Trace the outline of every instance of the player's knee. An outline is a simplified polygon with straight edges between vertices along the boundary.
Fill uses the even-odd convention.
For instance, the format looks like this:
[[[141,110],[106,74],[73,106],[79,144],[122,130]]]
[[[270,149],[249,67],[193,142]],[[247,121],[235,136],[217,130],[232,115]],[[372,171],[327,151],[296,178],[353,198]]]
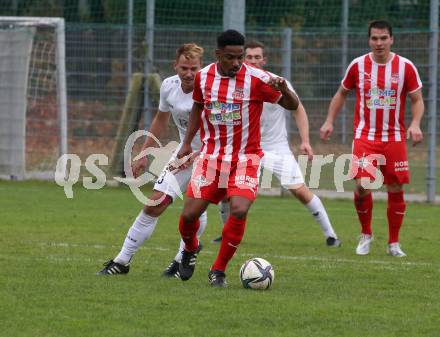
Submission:
[[[387,184],[387,191],[391,193],[397,193],[403,191],[403,186],[400,184],[397,183]]]
[[[356,186],[355,191],[358,196],[363,197],[367,195],[371,192],[370,190],[366,189],[359,183],[357,183]]]
[[[248,211],[249,207],[246,206],[248,205],[233,205],[231,208],[231,215],[236,218],[238,219],[242,219],[246,218]]]
[[[155,202],[154,203],[154,205],[145,205],[144,208],[144,212],[148,215],[154,217],[159,217],[173,201],[171,197],[165,194],[161,201],[158,200]],[[159,202],[157,206],[156,203],[157,202]]]
[[[184,209],[182,210],[181,217],[184,223],[191,223],[195,221],[199,216],[199,214],[193,210],[184,208]]]
[[[148,205],[144,206],[144,212],[148,215],[152,217],[158,217],[163,213],[164,209],[163,207],[160,207],[160,205],[154,206],[146,206]]]
[[[302,184],[300,185],[298,185],[289,189],[294,196],[301,202],[304,204],[307,204],[313,197],[313,195],[306,185]]]

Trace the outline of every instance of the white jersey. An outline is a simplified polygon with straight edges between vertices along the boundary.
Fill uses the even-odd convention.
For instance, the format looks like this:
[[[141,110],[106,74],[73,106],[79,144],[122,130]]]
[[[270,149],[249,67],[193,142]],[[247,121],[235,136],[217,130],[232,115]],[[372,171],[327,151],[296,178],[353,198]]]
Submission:
[[[261,145],[262,149],[269,148],[275,144],[280,143],[288,143],[288,138],[286,126],[286,112],[289,113],[288,111],[278,104],[264,103],[263,108],[261,119]],[[292,86],[290,82],[287,81],[287,84],[290,90],[296,93]],[[277,75],[269,73],[271,76],[276,77]]]
[[[160,100],[158,110],[164,112],[170,112],[179,132],[180,142],[183,141],[188,125],[190,113],[193,105],[192,92],[188,93],[184,93],[181,87],[181,81],[178,75],[174,75],[165,79],[162,83],[160,90]],[[198,151],[201,147],[200,135],[198,131],[191,144],[193,151]]]
[[[262,187],[266,187],[271,186],[271,174],[268,178],[268,172],[272,172],[284,188],[290,188],[299,184],[304,184],[304,179],[300,168],[290,148],[288,140],[288,135],[286,127],[286,113],[289,114],[291,113],[278,104],[264,103],[261,121],[261,147],[264,153],[262,164],[264,169],[261,184]],[[290,82],[287,81],[288,88],[296,94]],[[271,76],[276,77],[277,75],[269,73]]]

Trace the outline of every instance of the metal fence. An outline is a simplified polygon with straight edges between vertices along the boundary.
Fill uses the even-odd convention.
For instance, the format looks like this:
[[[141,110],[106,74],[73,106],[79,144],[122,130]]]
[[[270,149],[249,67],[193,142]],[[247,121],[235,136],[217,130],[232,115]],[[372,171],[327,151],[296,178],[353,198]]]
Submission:
[[[91,153],[104,153],[110,155],[127,91],[127,84],[129,79],[127,57],[127,26],[73,24],[69,23],[66,28],[66,54],[69,124],[69,152],[77,153],[84,157]],[[305,106],[310,120],[311,139],[318,154],[332,154],[351,153],[352,123],[354,95],[349,99],[345,118],[346,128],[340,119],[336,126],[336,134],[331,143],[324,146],[319,140],[319,129],[325,118],[329,102],[339,85],[343,71],[341,48],[342,41],[340,32],[291,33],[291,79]],[[175,73],[172,66],[176,48],[181,44],[187,42],[196,42],[205,48],[205,65],[213,60],[213,54],[217,32],[195,29],[161,28],[154,30],[153,70],[164,78]],[[394,51],[412,60],[419,70],[424,87],[424,96],[426,106],[428,102],[429,83],[428,32],[395,32],[395,40]],[[268,70],[281,75],[285,72],[285,31],[280,29],[269,32],[247,32],[247,37],[260,39],[267,46]],[[426,142],[417,148],[408,147],[412,177],[412,182],[408,191],[416,193],[426,193],[426,181],[428,154]],[[144,26],[133,26],[133,35],[131,68],[133,72],[143,72],[146,50]],[[366,32],[349,32],[347,36],[347,61],[369,51]],[[323,171],[322,188],[332,189],[332,169],[330,166]],[[299,143],[299,137],[294,123],[291,123],[290,133],[293,147]],[[424,118],[422,127],[428,139],[427,118]],[[440,191],[440,179],[437,179],[437,191]],[[150,113],[154,113],[156,106],[152,105]],[[410,111],[405,116],[410,120]],[[440,141],[440,132],[435,137]]]

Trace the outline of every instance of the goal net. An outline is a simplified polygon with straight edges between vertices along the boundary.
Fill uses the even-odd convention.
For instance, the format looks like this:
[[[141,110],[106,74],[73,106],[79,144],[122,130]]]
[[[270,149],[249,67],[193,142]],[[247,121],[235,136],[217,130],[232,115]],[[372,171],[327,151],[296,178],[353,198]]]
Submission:
[[[58,157],[62,154],[67,152],[67,120],[66,97],[65,57],[64,19],[56,18],[26,17],[0,17],[0,94],[0,178],[7,179],[24,179],[35,178],[48,179],[53,177]]]

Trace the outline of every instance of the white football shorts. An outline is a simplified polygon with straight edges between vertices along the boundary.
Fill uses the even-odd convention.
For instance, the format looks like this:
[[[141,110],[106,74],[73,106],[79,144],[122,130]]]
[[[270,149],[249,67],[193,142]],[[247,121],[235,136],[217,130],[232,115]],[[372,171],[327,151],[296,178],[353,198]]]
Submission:
[[[262,149],[264,153],[264,156],[262,160],[262,167],[267,172],[263,172],[261,179],[261,188],[267,188],[271,187],[272,176],[267,177],[268,172],[273,174],[278,180],[283,187],[287,188],[290,186],[295,185],[304,184],[304,178],[299,166],[287,142],[285,143],[279,143],[268,146],[263,146]],[[265,185],[269,184],[269,186]]]
[[[192,165],[184,169],[180,170],[175,173],[171,172],[168,167],[170,163],[174,161],[179,150],[180,146],[179,145],[177,149],[176,149],[168,162],[156,181],[153,189],[157,191],[162,192],[167,195],[171,197],[174,201],[176,198],[181,196],[185,193],[192,174],[193,167]]]

